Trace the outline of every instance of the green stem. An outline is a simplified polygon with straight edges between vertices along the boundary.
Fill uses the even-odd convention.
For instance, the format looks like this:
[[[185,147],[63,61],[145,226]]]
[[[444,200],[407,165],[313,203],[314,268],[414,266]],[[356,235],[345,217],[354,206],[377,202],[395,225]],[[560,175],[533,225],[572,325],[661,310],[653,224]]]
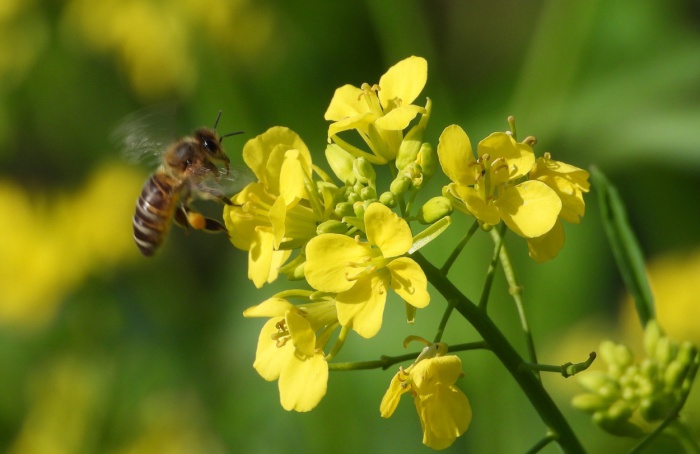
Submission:
[[[528,357],[531,363],[537,363],[537,356],[533,338],[525,312],[522,297],[522,287],[519,282],[511,261],[506,246],[502,245],[500,251],[499,258],[505,276],[509,286],[509,292],[515,303],[522,329],[525,334]],[[490,231],[495,243],[503,240],[503,235],[494,229]],[[535,371],[535,375],[540,378],[539,373]]]
[[[488,301],[499,258],[503,243],[503,239],[506,229],[505,223],[501,223],[499,227],[498,237],[495,240],[495,246],[492,258],[488,268],[483,290],[479,302],[478,307],[485,311]]]
[[[440,270],[443,275],[448,275],[449,270],[468,242],[479,226],[478,221],[474,221],[474,222],[469,230],[460,241],[456,247],[452,252]]]
[[[541,451],[545,447],[552,442],[556,440],[555,434],[549,433],[539,441],[529,450],[528,450],[526,454],[535,454]]]
[[[408,361],[415,360],[421,351],[413,353],[397,356],[388,356],[382,355],[380,360],[354,362],[332,363],[328,363],[329,370],[334,371],[366,370],[369,369],[380,369],[385,370],[398,363]],[[484,349],[490,349],[487,343],[482,341],[459,344],[449,346],[448,351],[454,353],[454,352]]]
[[[584,449],[561,412],[556,405],[541,383],[529,369],[522,358],[508,341],[491,319],[470,300],[429,261],[419,251],[411,256],[422,268],[431,284],[437,289],[446,300],[454,302],[455,309],[461,314],[472,324],[515,380],[549,429],[553,434],[561,448],[568,453],[583,453]]]

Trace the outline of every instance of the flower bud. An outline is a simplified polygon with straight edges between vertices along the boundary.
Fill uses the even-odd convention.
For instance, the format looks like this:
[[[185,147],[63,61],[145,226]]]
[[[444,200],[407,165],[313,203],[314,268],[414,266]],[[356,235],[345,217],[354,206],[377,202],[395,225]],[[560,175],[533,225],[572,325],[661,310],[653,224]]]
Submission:
[[[434,147],[429,143],[423,143],[418,153],[416,161],[421,166],[423,177],[423,185],[434,175],[439,163]]]
[[[381,203],[391,208],[395,207],[397,204],[397,199],[395,195],[391,192],[387,191],[380,195],[379,199],[380,203]]]
[[[374,184],[376,178],[376,174],[372,165],[366,158],[362,157],[357,157],[353,162],[353,171],[358,181],[367,184]]]
[[[598,411],[607,409],[610,405],[611,401],[597,394],[581,394],[574,397],[571,402],[573,407],[579,410],[591,413]]]
[[[418,211],[417,216],[418,221],[424,224],[431,224],[444,217],[452,213],[453,210],[451,202],[448,198],[441,196],[436,196],[427,201]]]
[[[364,218],[364,214],[366,209],[365,203],[363,202],[359,202],[359,201],[353,204],[353,206],[354,214],[357,218],[362,219]]]
[[[431,111],[432,103],[430,99],[428,99],[426,104],[425,111],[418,124],[417,124],[407,132],[399,147],[396,157],[396,167],[400,172],[408,165],[416,161],[416,158],[422,146],[423,136],[429,120]]]
[[[668,364],[675,358],[677,349],[676,345],[667,337],[661,337],[656,345],[656,349],[653,355],[654,359],[660,363],[660,365],[664,366]]]
[[[304,267],[306,260],[302,253],[292,260],[284,265],[279,270],[280,273],[285,275],[289,280],[301,280],[305,278],[304,273]]]
[[[353,204],[350,202],[339,202],[335,207],[335,213],[337,217],[342,218],[346,216],[354,216]]]
[[[593,422],[604,430],[614,435],[620,436],[639,437],[644,434],[643,430],[627,420],[623,419],[610,418],[606,411],[600,411],[593,414]]]
[[[344,223],[340,221],[336,220],[327,220],[319,225],[316,230],[318,235],[325,233],[333,233],[344,234],[348,231],[348,226]]]
[[[639,409],[640,415],[648,422],[654,422],[666,418],[675,401],[670,395],[659,395],[652,397],[647,397],[640,402]]]
[[[362,200],[367,201],[375,200],[377,199],[377,195],[376,191],[373,187],[369,186],[362,188],[360,192],[360,196]]]
[[[337,177],[344,183],[354,183],[356,179],[353,169],[354,156],[349,153],[336,144],[329,144],[325,151],[326,158],[331,168]]]
[[[403,175],[399,175],[390,185],[390,191],[397,196],[403,195],[405,193],[411,188],[411,180]]]

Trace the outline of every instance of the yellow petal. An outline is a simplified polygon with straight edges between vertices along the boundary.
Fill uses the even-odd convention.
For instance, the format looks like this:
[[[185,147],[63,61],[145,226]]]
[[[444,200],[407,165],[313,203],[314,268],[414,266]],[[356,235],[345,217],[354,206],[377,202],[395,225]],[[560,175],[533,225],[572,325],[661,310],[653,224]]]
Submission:
[[[557,221],[554,227],[547,233],[539,237],[533,238],[527,239],[529,254],[537,263],[543,263],[557,256],[564,244],[565,238],[563,226],[561,221]]]
[[[561,201],[554,191],[547,185],[539,181],[526,181],[518,185],[507,187],[499,197],[496,203],[500,216],[511,230],[517,234],[526,238],[532,238],[540,236],[551,230],[556,221],[562,206]]]
[[[389,277],[385,271],[381,269],[379,273],[359,279],[353,288],[336,296],[336,304],[339,323],[344,326],[351,326],[361,337],[370,338],[377,334],[382,325],[383,313],[387,295],[387,281]]]
[[[482,197],[479,191],[471,187],[459,186],[455,188],[458,196],[463,200],[468,209],[481,223],[489,225],[497,225],[500,221],[501,218],[498,209],[494,203],[487,203]]]
[[[380,415],[384,418],[389,418],[396,409],[402,395],[412,389],[408,386],[402,386],[405,382],[405,377],[400,377],[406,373],[399,371],[391,380],[390,385],[382,399],[380,406]]]
[[[304,269],[305,276],[309,284],[317,290],[334,293],[342,292],[351,288],[355,283],[354,277],[365,268],[354,265],[365,263],[371,255],[371,246],[344,235],[329,233],[312,238],[306,245],[306,255],[307,259]]]
[[[274,234],[268,229],[261,227],[256,229],[257,234],[249,250],[248,271],[248,275],[257,288],[261,288],[266,282],[272,282],[277,279],[279,269],[291,254],[291,251],[279,250],[274,250]]]
[[[283,365],[294,355],[294,349],[291,343],[278,347],[272,336],[278,333],[277,325],[284,317],[274,317],[267,321],[260,332],[256,352],[256,357],[253,365],[256,370],[265,380],[270,381],[276,380],[279,376]]]
[[[284,199],[287,206],[291,205],[303,198],[308,198],[306,188],[305,178],[310,178],[311,174],[311,169],[305,166],[309,163],[303,160],[298,150],[293,149],[285,151],[283,163],[280,170],[280,194]]]
[[[425,113],[425,108],[410,104],[406,106],[402,106],[392,110],[387,114],[379,118],[375,121],[375,125],[380,128],[388,130],[404,130],[419,113]]]
[[[327,391],[328,373],[328,365],[323,355],[319,353],[308,359],[302,360],[294,356],[284,365],[284,369],[280,372],[279,383],[280,399],[282,407],[286,410],[294,410],[300,412],[309,411],[316,407]]]
[[[285,315],[286,311],[294,307],[290,302],[285,299],[276,297],[271,297],[257,305],[244,310],[243,315],[245,317],[280,317]]]
[[[403,105],[411,104],[418,96],[425,86],[427,79],[427,61],[420,57],[412,56],[399,62],[390,68],[380,79],[379,83],[380,89],[378,94],[381,104],[386,108],[393,100],[397,98],[401,99]]]
[[[531,170],[535,162],[535,157],[531,147],[526,144],[516,142],[511,135],[501,132],[493,133],[478,143],[477,152],[479,158],[488,153],[492,161],[498,158],[504,158],[508,166],[510,179],[516,179],[525,175]]]
[[[307,147],[298,134],[288,128],[276,126],[269,129],[267,131],[246,143],[243,150],[243,157],[245,162],[251,169],[259,180],[274,194],[279,194],[279,175],[286,151],[292,149],[297,150],[301,159],[305,162],[305,168],[311,169],[312,164],[311,157]]]
[[[583,197],[583,193],[577,186],[567,179],[556,175],[543,175],[536,179],[542,181],[555,191],[562,201],[562,210],[559,215],[563,220],[576,224],[580,222],[580,217],[585,214],[585,203]]]
[[[472,186],[475,182],[477,168],[473,165],[475,161],[470,141],[467,135],[462,128],[457,125],[449,125],[442,133],[439,139],[438,150],[439,161],[444,173],[455,183],[465,186]]]
[[[427,290],[427,279],[421,267],[413,260],[407,257],[400,257],[390,262],[387,266],[391,273],[391,288],[408,303],[415,307],[420,308],[427,306],[430,300],[430,296]]]
[[[417,396],[414,400],[419,416],[423,430],[423,444],[437,450],[444,449],[452,445],[457,437],[461,436],[469,427],[472,417],[472,410],[468,399],[464,393],[454,386],[446,387],[437,387],[436,393],[426,396]]]
[[[369,205],[365,212],[364,219],[367,237],[368,241],[379,248],[385,258],[391,258],[406,253],[410,248],[412,244],[412,236],[410,228],[407,222],[381,203],[376,202]]]
[[[459,377],[462,376],[462,364],[460,358],[454,355],[447,355],[426,359],[417,363],[411,371],[410,375],[415,391],[421,395],[426,395],[435,392],[435,386],[448,386],[454,384]]]
[[[336,89],[336,90],[329,106],[324,115],[325,120],[336,121],[368,112],[369,108],[364,100],[361,89],[352,85],[348,84]]]
[[[376,120],[376,116],[372,113],[369,112],[345,118],[331,124],[328,130],[328,138],[343,131],[354,129],[366,134],[370,124]]]
[[[270,226],[269,219],[256,213],[250,213],[250,208],[261,203],[263,205],[270,205],[275,202],[275,197],[269,194],[261,183],[251,183],[232,198],[233,205],[225,205],[223,218],[228,231],[230,240],[235,247],[247,251],[250,249],[251,245],[256,239],[256,229],[261,226]],[[250,203],[251,197],[258,202]]]
[[[295,310],[291,310],[287,312],[286,317],[287,326],[298,355],[300,354],[307,357],[311,357],[314,355],[316,339],[315,333],[314,333],[308,320],[301,315]]]

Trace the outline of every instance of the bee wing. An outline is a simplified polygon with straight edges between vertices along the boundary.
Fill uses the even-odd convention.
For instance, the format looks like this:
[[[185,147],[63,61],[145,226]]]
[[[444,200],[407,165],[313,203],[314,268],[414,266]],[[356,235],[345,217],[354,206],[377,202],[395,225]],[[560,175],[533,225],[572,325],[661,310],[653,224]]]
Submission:
[[[216,195],[217,196],[221,195],[230,197],[241,190],[245,186],[255,179],[253,174],[247,167],[235,165],[230,167],[228,171],[224,168],[219,168],[215,170],[208,169],[204,167],[199,168],[195,173],[198,177],[198,182],[196,188],[199,192]]]
[[[115,146],[119,148],[122,156],[129,162],[134,163],[144,161],[153,166],[157,165],[168,146],[175,138],[175,104],[153,106],[136,111],[126,116],[118,123],[110,137]]]

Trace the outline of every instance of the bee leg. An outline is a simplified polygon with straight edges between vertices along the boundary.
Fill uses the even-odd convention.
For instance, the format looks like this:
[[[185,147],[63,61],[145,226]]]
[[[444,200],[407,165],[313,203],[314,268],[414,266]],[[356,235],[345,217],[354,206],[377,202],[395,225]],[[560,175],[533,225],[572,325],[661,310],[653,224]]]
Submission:
[[[230,206],[233,205],[235,204],[228,198],[225,196],[221,195],[216,198],[224,204]]]
[[[187,234],[189,234],[190,226],[191,225],[188,218],[188,209],[183,206],[176,210],[174,216],[174,220],[180,227],[184,228]]]
[[[183,211],[185,212],[185,222],[187,223],[187,227],[191,227],[195,229],[211,233],[216,233],[223,232],[228,234],[228,230],[223,224],[216,220],[206,217],[200,213],[197,212],[188,207],[183,207]]]

